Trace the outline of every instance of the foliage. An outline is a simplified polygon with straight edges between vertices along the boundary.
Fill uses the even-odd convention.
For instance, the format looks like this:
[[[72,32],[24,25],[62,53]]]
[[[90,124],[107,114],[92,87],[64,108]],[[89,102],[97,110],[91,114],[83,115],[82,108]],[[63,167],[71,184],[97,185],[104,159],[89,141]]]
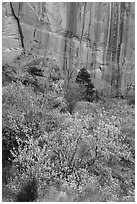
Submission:
[[[68,112],[71,114],[73,114],[75,108],[78,101],[79,101],[83,98],[84,92],[84,88],[79,86],[75,83],[74,82],[70,82],[70,83],[65,85],[64,88],[64,98],[66,102]]]
[[[96,148],[94,149],[96,134],[94,137],[89,135],[87,131],[86,131],[83,126],[87,125],[80,119],[79,121],[76,116],[76,118],[67,118],[70,120],[64,122],[60,131],[44,135],[42,139],[44,139],[44,143],[43,147],[39,146],[39,140],[34,140],[33,137],[29,138],[26,146],[22,149],[20,144],[18,151],[13,152],[13,156],[15,157],[14,164],[17,169],[19,169],[13,176],[13,181],[10,185],[19,189],[20,189],[19,183],[18,179],[24,181],[28,178],[29,174],[35,175],[39,182],[40,188],[44,188],[47,183],[52,183],[57,182],[59,183],[64,181],[71,184],[73,181],[77,187],[84,181],[81,181],[82,177],[81,176],[83,169],[87,168],[86,165],[90,162],[94,163],[93,160],[98,160],[96,153]],[[98,146],[98,152],[103,153],[106,158],[107,152],[105,142],[104,143],[104,147],[103,151],[100,149],[102,144],[103,138]],[[85,136],[85,131],[87,132]]]
[[[94,86],[91,81],[90,76],[90,75],[86,69],[85,67],[81,69],[78,74],[76,78],[76,83],[80,84],[82,88],[82,85],[85,89],[85,93],[83,95],[83,99],[88,100],[86,101],[90,101],[94,100],[92,99],[94,92]]]
[[[20,192],[19,191],[16,197],[16,202],[32,202],[36,200],[37,198],[37,182],[35,178],[34,178],[30,180],[28,180],[26,185],[24,185]]]
[[[24,86],[21,86],[21,84],[12,83],[10,86],[4,87],[3,88],[3,105],[2,110],[3,108],[2,117],[3,121],[2,119],[3,124],[2,129],[2,135],[3,133],[2,141],[3,147],[2,145],[3,159],[3,166],[4,170],[6,162],[10,168],[11,162],[13,158],[10,152],[10,150],[14,148],[13,147],[17,149],[18,147],[17,140],[16,142],[16,137],[18,136],[23,139],[24,138],[25,140],[25,133],[23,130],[23,126],[20,126],[23,120],[24,114],[28,112],[32,109],[32,107],[35,109],[33,106],[35,100],[33,96],[34,96],[32,90],[28,88],[28,90],[24,89]],[[31,93],[31,96],[28,94]]]
[[[127,94],[126,98],[127,97],[128,104],[131,105],[135,105],[135,91],[131,91]]]
[[[3,158],[2,156],[3,162],[3,182],[7,182],[8,178],[11,175],[7,172],[10,170],[8,170],[11,166],[13,158],[10,151],[14,148],[17,150],[18,146],[17,140],[17,136],[25,142],[28,138],[25,136],[27,135],[32,135],[35,137],[39,137],[46,128],[47,131],[51,131],[57,127],[59,123],[58,116],[52,112],[52,115],[50,112],[52,105],[50,102],[55,97],[54,93],[50,94],[50,99],[48,94],[44,97],[41,95],[36,95],[33,91],[31,87],[26,87],[21,84],[22,83],[16,84],[18,83],[13,83],[9,86],[5,87],[3,87],[3,106],[2,108],[3,110],[2,114],[3,120],[2,135],[3,133],[2,141],[3,147],[2,145]],[[43,111],[44,108],[44,113]]]
[[[112,117],[111,121],[103,115],[99,114],[100,120],[98,121],[88,116],[81,119],[80,115],[75,114],[72,116],[66,116],[62,118],[60,127],[57,131],[47,132],[37,139],[34,139],[32,135],[27,142],[26,148],[21,148],[21,145],[19,146],[18,153],[12,152],[15,158],[13,167],[18,170],[14,171],[13,180],[9,185],[20,190],[19,183],[23,182],[31,175],[35,175],[39,183],[38,187],[39,197],[44,196],[44,190],[49,186],[55,186],[57,191],[56,198],[49,198],[53,194],[50,192],[45,199],[45,197],[42,199],[49,200],[61,200],[59,199],[75,201],[94,201],[117,201],[120,190],[120,186],[117,182],[117,179],[113,176],[111,167],[106,165],[108,161],[114,160],[118,161],[125,155],[124,157],[129,157],[126,146],[120,145],[119,140],[120,129],[114,125],[119,123]],[[64,185],[66,185],[65,192],[65,198],[62,198],[60,194],[64,189]],[[72,192],[76,194],[72,197]]]
[[[132,81],[131,81],[127,83],[127,86],[125,91],[124,98],[127,99],[127,103],[130,105],[135,105],[135,83]]]
[[[8,178],[5,182],[7,187],[17,196],[11,201],[22,201],[20,200],[30,201],[28,193],[28,189],[35,201],[49,201],[94,202],[98,202],[134,200],[134,188],[135,184],[134,171],[135,155],[134,138],[135,134],[134,113],[134,109],[123,100],[117,99],[100,101],[95,103],[86,102],[81,100],[82,95],[85,90],[71,81],[64,82],[60,89],[52,83],[53,89],[45,89],[44,94],[38,94],[34,92],[30,86],[25,86],[20,83],[13,83],[9,86],[3,87],[3,173],[7,173]],[[33,178],[35,181],[33,184]]]

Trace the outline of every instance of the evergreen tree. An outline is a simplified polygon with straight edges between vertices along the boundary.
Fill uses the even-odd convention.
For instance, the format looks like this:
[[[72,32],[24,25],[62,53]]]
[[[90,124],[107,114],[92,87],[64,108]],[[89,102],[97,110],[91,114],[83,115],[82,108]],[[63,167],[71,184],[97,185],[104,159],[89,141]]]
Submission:
[[[94,87],[93,83],[92,83],[90,78],[90,74],[84,66],[79,72],[76,78],[76,83],[81,84],[79,85],[84,86],[85,90],[84,94],[83,92],[83,98],[81,99],[85,99],[87,101],[92,101],[93,99],[93,95],[95,91],[94,92]]]

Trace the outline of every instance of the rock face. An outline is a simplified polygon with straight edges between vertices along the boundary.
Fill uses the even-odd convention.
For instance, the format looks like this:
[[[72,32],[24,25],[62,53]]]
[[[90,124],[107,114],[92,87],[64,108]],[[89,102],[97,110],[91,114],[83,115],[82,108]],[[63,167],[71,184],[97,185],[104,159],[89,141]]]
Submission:
[[[120,49],[120,54],[119,64],[122,68],[120,71],[120,81],[119,85],[122,91],[124,90],[129,80],[134,80],[134,57],[135,37],[135,33],[134,29],[135,25],[134,7],[134,3],[127,3],[123,4],[117,3],[112,4],[110,3],[92,3],[88,2],[80,3],[68,2],[64,3],[62,2],[58,3],[42,2],[22,2],[18,3],[16,2],[8,3],[3,3],[3,25],[2,29],[3,33],[3,48],[2,52],[3,56],[2,59],[4,64],[12,61],[24,51],[27,52],[32,52],[36,55],[40,55],[45,56],[49,55],[56,59],[61,69],[65,71],[66,66],[72,69],[79,69],[86,65],[87,68],[93,76],[99,78],[98,71],[100,65],[104,66],[104,68],[100,75],[100,79],[104,79],[109,84],[111,80],[112,70],[114,68],[111,55],[114,51],[114,46],[113,46],[115,29],[113,21],[111,17],[116,16],[114,12],[117,12],[117,8],[121,8],[121,18],[125,19],[123,30],[123,37],[121,38],[117,36],[120,40],[116,43]],[[119,29],[122,29],[120,23],[118,23]],[[93,62],[94,66],[90,66]],[[120,21],[116,18],[117,22]]]
[[[16,22],[12,16],[11,8],[9,3],[3,3],[2,18],[2,23],[3,21],[2,28],[2,62],[3,66],[4,64],[12,62],[15,58],[21,54],[22,50],[21,46],[20,48],[20,43],[18,31],[18,27]]]

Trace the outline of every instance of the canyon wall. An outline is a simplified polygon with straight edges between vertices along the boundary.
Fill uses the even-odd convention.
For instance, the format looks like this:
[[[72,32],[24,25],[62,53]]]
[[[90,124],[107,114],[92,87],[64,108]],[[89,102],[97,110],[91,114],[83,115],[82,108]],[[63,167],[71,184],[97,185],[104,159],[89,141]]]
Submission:
[[[96,79],[96,83],[101,82],[103,87],[104,84],[118,86],[123,93],[129,82],[134,81],[135,69],[135,3],[109,3],[101,2],[103,3],[89,2],[52,2],[21,2],[19,3],[15,2],[9,3],[7,2],[3,3],[2,40],[3,64],[10,62],[23,51],[26,53],[31,51],[38,56],[52,56],[59,64],[61,69],[65,72],[66,69],[78,70],[85,65],[90,72],[92,78]]]

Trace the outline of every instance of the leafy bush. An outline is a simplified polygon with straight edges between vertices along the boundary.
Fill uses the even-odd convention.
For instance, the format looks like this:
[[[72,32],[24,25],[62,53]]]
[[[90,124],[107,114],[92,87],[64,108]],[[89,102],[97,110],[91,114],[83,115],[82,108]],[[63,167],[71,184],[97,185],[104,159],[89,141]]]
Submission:
[[[44,94],[36,94],[31,87],[24,86],[20,83],[12,83],[11,86],[3,87],[3,174],[9,177],[5,182],[9,188],[16,196],[15,200],[20,201],[66,201],[76,202],[85,201],[93,202],[100,201],[104,202],[111,201],[130,200],[134,200],[134,145],[134,115],[133,108],[116,99],[110,102],[100,103],[96,103],[81,102],[81,107],[76,106],[77,102],[82,100],[85,89],[71,81],[67,81],[70,83],[65,82],[61,89],[60,94],[56,92],[53,85],[53,90],[49,89],[45,90]],[[33,193],[28,194],[28,191]],[[128,125],[127,130],[125,127]]]
[[[131,105],[135,105],[135,93],[131,92],[133,93],[129,93],[127,96],[128,104]]]
[[[77,102],[81,100],[84,93],[84,88],[77,85],[76,83],[72,82],[70,83],[64,87],[64,96],[66,103],[68,112],[71,114],[73,114],[74,110],[76,106]]]
[[[31,179],[27,182],[28,183],[24,185],[20,192],[19,191],[16,197],[16,202],[34,202],[37,198],[38,194],[37,189],[37,182],[35,178]]]
[[[61,80],[62,78],[59,67],[58,65],[54,65],[52,68],[51,72],[50,73],[50,78],[55,82]]]
[[[25,142],[33,135],[34,138],[38,138],[44,131],[52,131],[56,129],[59,124],[59,119],[57,115],[50,112],[51,106],[48,95],[43,96],[41,95],[36,95],[30,87],[26,87],[21,84],[12,83],[11,86],[3,87],[3,110],[2,115],[3,119],[2,136],[2,148],[3,156],[2,154],[3,170],[3,183],[7,183],[10,176],[9,172],[14,158],[11,154],[11,150],[16,149],[17,151],[18,147],[17,138],[19,138],[24,142],[23,145],[25,145]],[[52,93],[51,98],[56,97]],[[43,106],[43,101],[45,103]]]
[[[17,136],[25,140],[25,133],[23,130],[23,126],[21,126],[25,112],[27,112],[32,108],[30,108],[33,103],[34,98],[32,97],[31,99],[31,96],[33,96],[33,92],[31,92],[31,89],[26,90],[21,84],[12,83],[10,86],[4,87],[3,88],[3,105],[2,110],[3,108],[2,115],[2,119],[3,124],[2,129],[2,148],[3,156],[2,154],[3,164],[3,173],[7,167],[7,166],[11,167],[11,165],[13,158],[10,152],[13,148],[17,149],[18,145],[16,139]],[[29,93],[31,93],[30,97]],[[7,171],[8,173],[8,168]],[[8,175],[7,178],[8,180]],[[4,178],[3,181],[4,183]]]
[[[65,191],[67,197],[61,199],[70,199],[72,191],[72,183],[75,187],[75,196],[70,200],[81,201],[84,199],[87,201],[108,201],[117,201],[120,187],[117,184],[115,178],[112,177],[112,171],[110,167],[107,167],[106,162],[113,158],[119,159],[123,154],[128,155],[126,147],[119,146],[118,141],[119,133],[119,128],[113,123],[104,118],[100,115],[101,119],[98,121],[98,125],[93,126],[93,133],[89,132],[89,126],[93,123],[93,119],[88,117],[84,119],[80,118],[76,115],[72,116],[66,116],[62,118],[60,127],[57,131],[47,132],[37,139],[34,139],[33,136],[27,141],[27,145],[22,149],[20,144],[18,151],[14,151],[13,155],[15,158],[13,167],[17,169],[14,173],[13,178],[9,185],[13,187],[11,188],[22,189],[19,187],[20,179],[23,183],[27,179],[29,175],[34,175],[38,181],[38,191],[39,197],[44,196],[45,189],[51,186],[56,186],[58,193],[64,189],[64,183],[68,186]],[[97,186],[93,183],[89,182],[93,175],[95,176],[93,181],[97,179]],[[116,189],[114,195],[114,187]]]

